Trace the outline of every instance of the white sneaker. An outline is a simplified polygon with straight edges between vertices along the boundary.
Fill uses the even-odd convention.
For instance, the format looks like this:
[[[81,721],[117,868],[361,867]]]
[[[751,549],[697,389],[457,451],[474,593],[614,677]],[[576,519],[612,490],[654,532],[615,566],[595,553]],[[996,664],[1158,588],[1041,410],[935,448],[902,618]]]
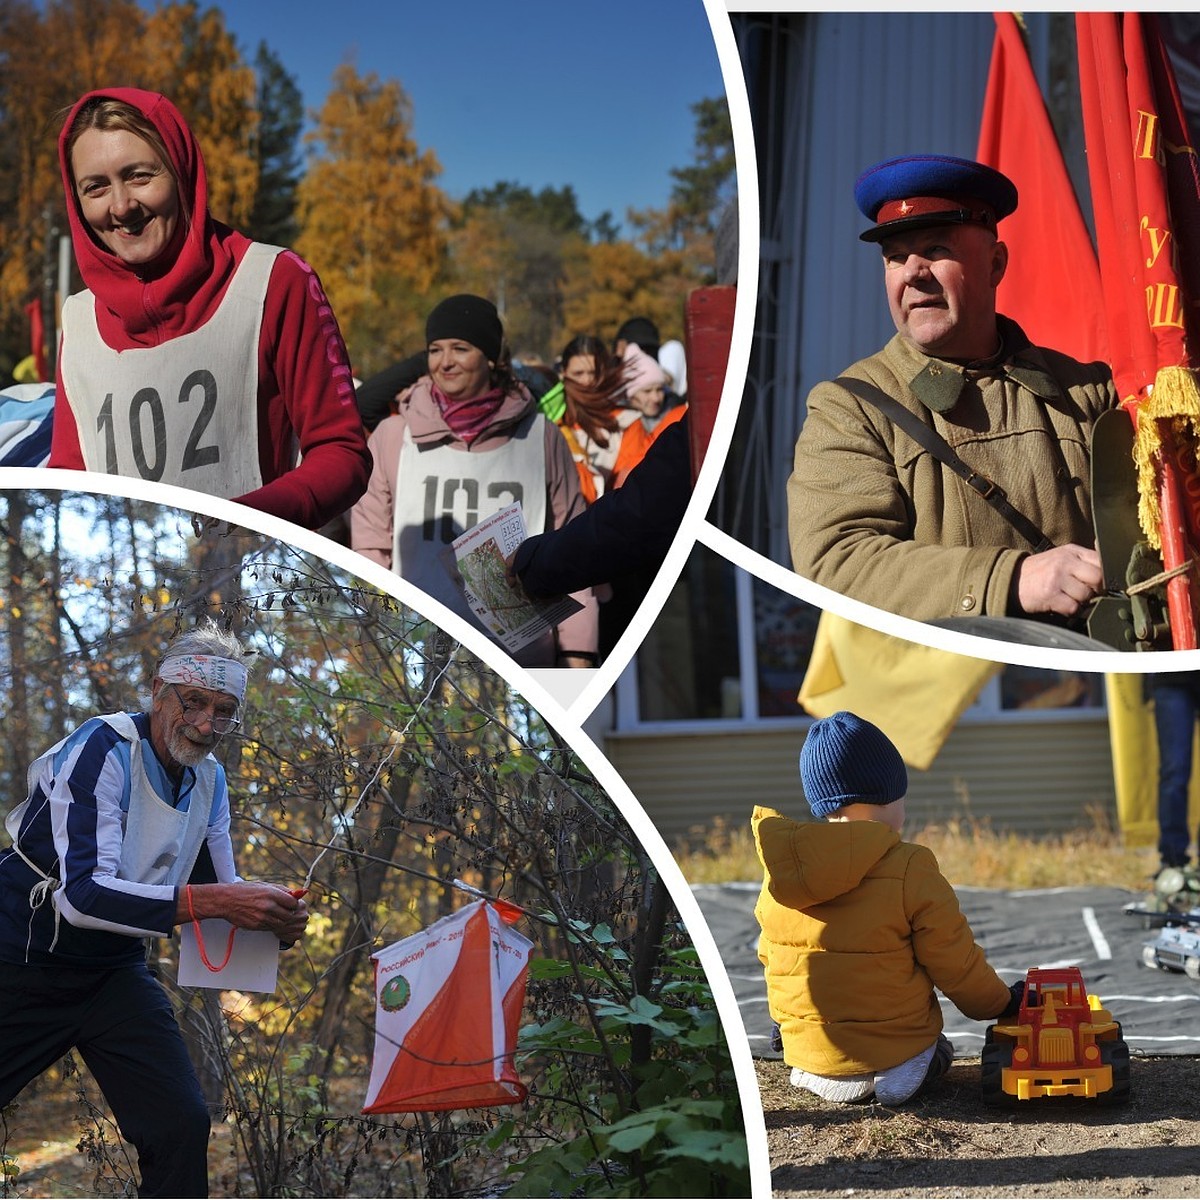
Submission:
[[[811,1074],[795,1066],[791,1073],[791,1086],[807,1090],[828,1101],[842,1103],[853,1103],[869,1099],[875,1091],[875,1075],[866,1075],[835,1077],[827,1077]]]
[[[934,1044],[908,1060],[875,1076],[875,1095],[879,1103],[890,1106],[902,1104],[916,1094],[928,1078],[936,1078],[945,1072],[953,1059],[953,1044],[940,1034]],[[938,1054],[937,1070],[930,1068],[936,1054]]]

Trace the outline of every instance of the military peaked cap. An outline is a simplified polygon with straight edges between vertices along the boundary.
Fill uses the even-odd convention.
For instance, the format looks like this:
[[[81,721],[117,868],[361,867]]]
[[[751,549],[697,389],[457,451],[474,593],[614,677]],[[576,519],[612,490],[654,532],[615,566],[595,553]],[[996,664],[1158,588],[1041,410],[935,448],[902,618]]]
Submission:
[[[1013,212],[1017,206],[1017,189],[1010,179],[995,169],[971,160],[941,155],[911,155],[887,160],[865,169],[855,184],[855,200],[861,212],[876,225],[859,235],[862,241],[877,242],[893,234],[924,227],[947,224],[980,224],[994,231],[999,220]]]

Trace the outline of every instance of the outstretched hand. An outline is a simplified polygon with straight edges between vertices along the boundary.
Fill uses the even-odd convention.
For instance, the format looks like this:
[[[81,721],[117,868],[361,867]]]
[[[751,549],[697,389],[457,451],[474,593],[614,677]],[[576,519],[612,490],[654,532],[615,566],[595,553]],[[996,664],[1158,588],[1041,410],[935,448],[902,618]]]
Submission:
[[[1029,614],[1051,613],[1072,618],[1103,586],[1103,572],[1098,553],[1093,549],[1073,544],[1068,544],[1023,558],[1016,569],[1016,591],[1018,604],[1022,612]]]
[[[266,883],[241,881],[236,883],[195,885],[191,887],[191,912],[185,894],[181,892],[177,917],[180,922],[188,920],[194,915],[198,919],[218,917],[241,929],[271,931],[283,942],[293,943],[303,935],[310,913],[303,899],[284,887]]]

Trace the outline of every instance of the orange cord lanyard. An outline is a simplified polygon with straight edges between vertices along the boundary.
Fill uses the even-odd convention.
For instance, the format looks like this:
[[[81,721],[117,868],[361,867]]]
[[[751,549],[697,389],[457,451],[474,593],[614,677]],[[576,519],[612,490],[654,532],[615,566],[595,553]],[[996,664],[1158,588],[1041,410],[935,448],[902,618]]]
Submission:
[[[202,963],[210,972],[217,973],[224,969],[229,963],[233,950],[236,928],[231,926],[228,938],[225,956],[222,962],[218,965],[214,965],[207,956],[200,923],[194,912],[192,892],[192,886],[189,884],[185,887],[189,914],[193,924],[199,953]]]

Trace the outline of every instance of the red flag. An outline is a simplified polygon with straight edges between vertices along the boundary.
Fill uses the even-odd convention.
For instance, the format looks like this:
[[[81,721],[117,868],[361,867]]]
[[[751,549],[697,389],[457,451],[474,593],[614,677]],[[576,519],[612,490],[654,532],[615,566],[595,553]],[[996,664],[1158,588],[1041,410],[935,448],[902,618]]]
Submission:
[[[996,31],[976,159],[1006,174],[1018,186],[1019,208],[1004,220],[1001,235],[1011,252],[1007,271],[997,293],[998,309],[1018,322],[1034,343],[1050,347],[1084,361],[1109,360],[1098,261],[1016,19],[1011,13],[995,13]]]
[[[1166,572],[1180,571],[1166,586],[1174,648],[1196,648],[1196,601],[1200,593],[1200,571],[1189,565],[1200,545],[1200,505],[1196,493],[1196,446],[1200,431],[1200,391],[1195,374],[1200,292],[1200,176],[1173,71],[1154,17],[1150,13],[1077,13],[1076,22],[1085,134],[1114,377],[1123,404],[1135,419],[1141,526],[1151,544],[1161,549]]]

